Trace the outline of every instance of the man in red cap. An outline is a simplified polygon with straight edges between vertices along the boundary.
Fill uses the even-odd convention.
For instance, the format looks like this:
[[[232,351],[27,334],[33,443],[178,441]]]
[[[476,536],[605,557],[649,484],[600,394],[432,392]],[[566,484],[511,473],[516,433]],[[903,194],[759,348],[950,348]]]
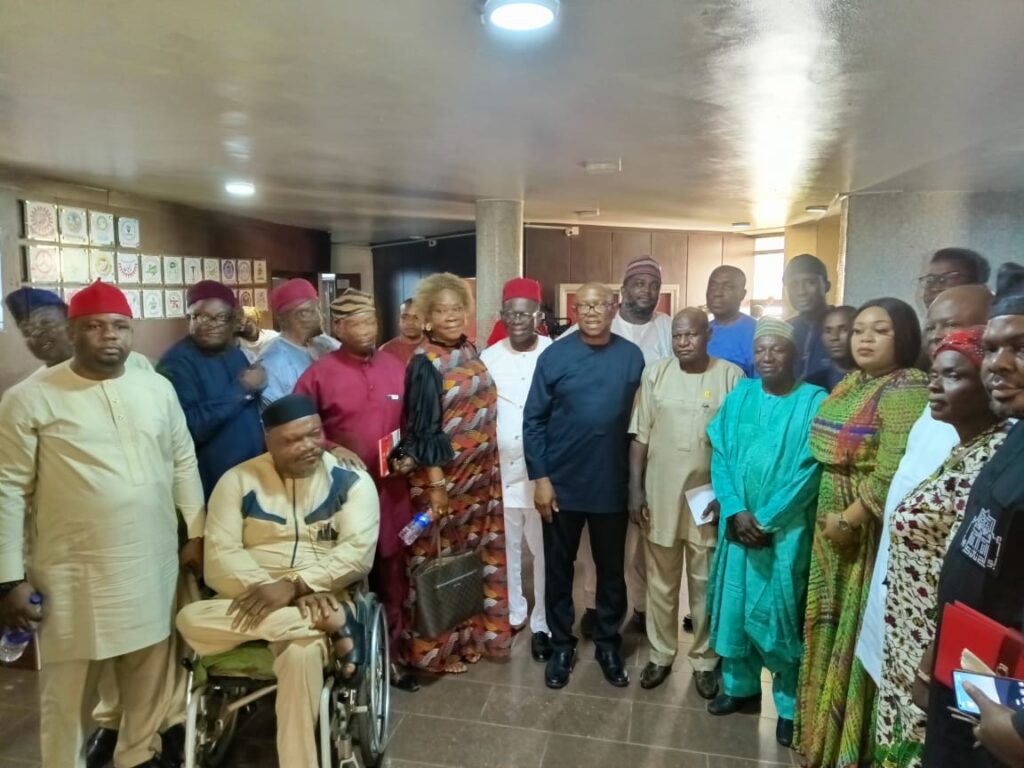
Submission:
[[[525,626],[528,616],[528,604],[522,588],[522,542],[524,534],[533,556],[534,584],[534,610],[529,616],[532,635],[531,651],[535,660],[546,661],[552,654],[550,634],[546,619],[543,533],[540,516],[534,506],[534,484],[527,477],[522,436],[524,409],[539,355],[552,343],[550,339],[538,334],[538,325],[542,320],[540,283],[528,278],[513,278],[503,288],[501,319],[508,336],[484,350],[480,356],[494,379],[498,393],[498,442],[504,502],[505,534],[508,574],[510,622],[515,629]]]
[[[297,278],[286,281],[273,289],[269,298],[271,309],[281,328],[281,334],[270,343],[259,357],[259,361],[267,373],[267,384],[262,394],[263,405],[268,405],[283,396],[291,393],[300,376],[315,360],[339,348],[340,344],[334,339],[323,334],[322,327],[323,322],[317,292],[314,286],[304,279]]]
[[[177,394],[194,441],[205,495],[208,499],[220,477],[229,469],[264,452],[264,439],[259,410],[259,396],[267,381],[266,373],[260,365],[250,365],[247,357],[234,342],[234,332],[239,320],[237,299],[231,289],[216,281],[204,280],[189,288],[187,294],[188,335],[169,349],[161,360],[157,370],[170,380]]]
[[[102,664],[112,664],[124,710],[113,764],[118,768],[161,765],[152,747],[174,688],[175,660],[170,650],[179,562],[201,567],[199,547],[204,525],[202,489],[191,438],[172,386],[155,372],[125,366],[132,340],[131,309],[119,289],[98,281],[73,296],[67,313],[74,357],[32,377],[32,386],[11,388],[0,401],[0,612],[9,626],[38,629],[43,664],[41,678],[41,756],[47,768],[80,766],[88,711]],[[27,507],[31,498],[34,534],[31,562],[26,562],[23,547]],[[190,541],[178,552],[179,512]],[[31,602],[37,592],[43,604]]]

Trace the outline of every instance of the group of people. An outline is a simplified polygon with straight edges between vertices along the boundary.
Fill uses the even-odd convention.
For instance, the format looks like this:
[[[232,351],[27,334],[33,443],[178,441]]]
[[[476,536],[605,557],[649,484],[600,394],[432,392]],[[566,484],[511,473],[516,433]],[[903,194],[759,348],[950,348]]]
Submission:
[[[364,658],[359,610],[349,590],[366,576],[387,610],[393,685],[415,692],[421,672],[458,674],[482,658],[507,658],[514,634],[529,625],[532,652],[550,689],[570,684],[580,634],[593,640],[595,657],[611,686],[630,685],[620,634],[628,615],[651,645],[640,687],[654,689],[669,677],[678,654],[680,623],[694,633],[687,655],[696,688],[716,717],[760,708],[762,669],[772,673],[778,742],[796,748],[809,766],[1024,764],[1024,720],[986,703],[978,732],[948,716],[953,694],[932,676],[943,606],[957,600],[1010,627],[1021,627],[1022,566],[1013,558],[1023,491],[1012,475],[1024,438],[1012,421],[1024,414],[1024,268],[1004,264],[994,300],[985,259],[963,248],[937,251],[922,279],[927,315],[923,332],[910,305],[884,297],[853,308],[828,306],[829,276],[823,262],[806,253],[788,262],[783,281],[796,317],[753,319],[741,311],[747,288],[742,270],[722,265],[709,276],[705,307],[660,314],[661,268],[650,256],[628,264],[618,297],[600,282],[580,286],[572,301],[576,324],[554,342],[544,334],[540,284],[523,277],[505,283],[497,339],[480,353],[465,337],[474,299],[466,281],[445,272],[426,277],[400,309],[400,336],[378,347],[379,320],[372,296],[350,288],[333,299],[327,335],[315,287],[303,280],[287,280],[269,296],[279,336],[220,283],[204,281],[188,289],[188,333],[153,366],[131,350],[131,310],[118,288],[97,282],[64,304],[54,293],[23,287],[5,300],[30,350],[44,366],[0,399],[0,624],[39,631],[42,660],[42,752],[46,766],[168,765],[180,759],[185,686],[178,660],[188,647],[204,657],[256,640],[269,642],[277,678],[278,752],[282,766],[316,766],[314,727],[325,666],[333,659],[345,675],[357,675]],[[432,637],[419,634],[414,573],[426,560],[477,552],[483,584],[479,614]],[[408,547],[398,534],[420,512],[432,522]],[[533,608],[523,590],[524,539],[533,556]],[[578,618],[573,589],[577,556],[582,562],[584,609]],[[688,616],[679,620],[684,575]],[[212,599],[198,599],[197,578]]]

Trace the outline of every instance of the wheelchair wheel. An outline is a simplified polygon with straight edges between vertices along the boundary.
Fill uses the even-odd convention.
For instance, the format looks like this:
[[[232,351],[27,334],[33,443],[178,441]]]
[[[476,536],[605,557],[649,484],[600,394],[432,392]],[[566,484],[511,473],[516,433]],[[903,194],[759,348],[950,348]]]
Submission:
[[[198,720],[197,724],[198,736],[196,747],[196,764],[205,768],[217,768],[223,764],[230,752],[238,723],[239,710],[228,712],[228,707],[233,700],[232,691],[219,688],[207,689],[199,705]]]
[[[376,768],[382,762],[389,738],[390,711],[389,656],[387,623],[382,604],[375,603],[368,629],[369,637],[366,666],[356,693],[356,706],[364,710],[354,716],[355,736],[364,768]]]

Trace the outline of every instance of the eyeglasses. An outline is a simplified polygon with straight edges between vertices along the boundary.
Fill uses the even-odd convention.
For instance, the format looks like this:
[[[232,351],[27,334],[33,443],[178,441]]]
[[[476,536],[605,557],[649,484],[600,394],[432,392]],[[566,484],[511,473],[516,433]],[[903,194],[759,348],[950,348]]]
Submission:
[[[537,311],[530,312],[516,311],[501,311],[500,315],[503,321],[507,323],[520,322],[529,318],[537,316]]]
[[[605,313],[614,306],[612,302],[600,302],[598,303],[574,304],[574,309],[577,315],[598,314]]]
[[[950,271],[944,273],[923,275],[918,278],[920,284],[928,286],[944,286],[951,285],[954,281],[964,277],[966,275],[961,271]]]
[[[219,326],[226,324],[233,319],[233,315],[226,313],[220,313],[216,315],[210,315],[202,313],[196,313],[188,316],[189,320],[200,325]]]

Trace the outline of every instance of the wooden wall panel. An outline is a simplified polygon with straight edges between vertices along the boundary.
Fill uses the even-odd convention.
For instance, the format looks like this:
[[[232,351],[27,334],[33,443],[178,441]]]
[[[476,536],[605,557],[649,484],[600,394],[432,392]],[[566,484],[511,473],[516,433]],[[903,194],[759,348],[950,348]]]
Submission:
[[[612,232],[612,251],[611,266],[612,282],[620,282],[626,267],[630,261],[641,256],[652,256],[652,231],[629,229],[617,229]]]
[[[690,233],[688,237],[688,249],[686,306],[703,306],[706,301],[705,295],[708,280],[712,271],[723,263],[723,235],[714,233]]]
[[[542,288],[543,302],[552,312],[557,313],[557,285],[570,282],[570,262],[571,238],[561,229],[546,229],[526,228],[524,234],[524,275],[540,282]]]
[[[688,258],[688,238],[685,232],[659,230],[652,233],[652,255],[661,265],[664,284],[675,284],[679,286],[680,309],[687,305],[686,297]]]
[[[612,230],[601,228],[581,228],[580,235],[570,238],[570,283],[581,283],[594,281],[606,283],[612,282],[616,279],[612,275]]]

